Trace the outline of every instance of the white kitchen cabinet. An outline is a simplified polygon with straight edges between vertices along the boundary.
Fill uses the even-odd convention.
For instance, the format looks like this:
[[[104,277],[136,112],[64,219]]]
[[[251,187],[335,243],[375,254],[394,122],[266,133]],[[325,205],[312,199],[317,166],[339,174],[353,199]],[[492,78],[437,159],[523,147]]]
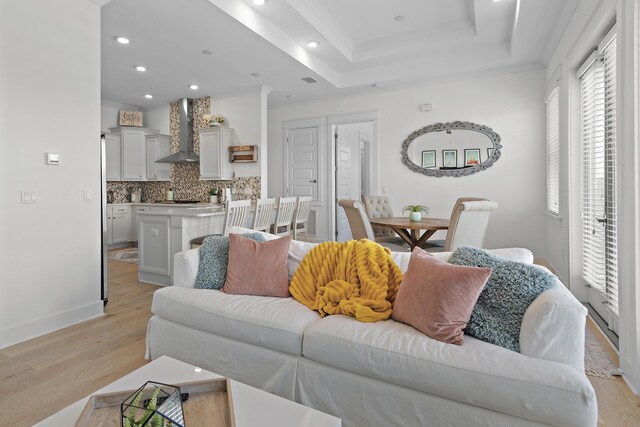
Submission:
[[[129,205],[111,205],[107,207],[108,222],[107,220],[108,236],[108,244],[117,244],[129,242],[131,234],[131,210]]]
[[[146,149],[146,180],[170,181],[170,165],[165,163],[156,163],[156,161],[170,155],[170,135],[155,134],[145,135]]]
[[[109,181],[118,181],[122,179],[122,160],[121,139],[119,135],[106,133],[105,136],[105,149],[106,179]]]
[[[138,235],[139,217],[139,213],[144,212],[149,212],[150,208],[149,206],[134,206],[131,216],[131,230],[130,241],[138,242]]]
[[[232,145],[233,139],[233,129],[222,127],[209,127],[211,128],[200,129],[200,179],[232,179],[233,175],[231,164],[229,161],[229,152],[228,148]]]
[[[154,129],[137,127],[115,127],[109,129],[111,133],[119,136],[121,141],[121,162],[122,166],[121,175],[121,180],[128,181],[142,181],[146,180],[146,165],[147,167],[145,136],[152,134],[158,134],[158,131]]]

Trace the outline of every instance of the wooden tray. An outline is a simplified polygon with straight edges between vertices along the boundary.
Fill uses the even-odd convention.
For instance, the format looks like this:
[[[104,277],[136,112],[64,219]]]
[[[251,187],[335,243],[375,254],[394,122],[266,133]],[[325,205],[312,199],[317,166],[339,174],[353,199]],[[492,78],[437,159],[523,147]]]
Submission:
[[[231,388],[228,379],[223,378],[219,379],[174,384],[180,387],[181,393],[189,393],[189,399],[183,402],[183,408],[185,419],[185,426],[190,427],[202,426],[215,427],[235,427]],[[77,427],[91,427],[95,426],[114,427],[121,426],[120,404],[135,391],[135,390],[126,391],[104,394],[92,395],[87,403],[75,425]]]

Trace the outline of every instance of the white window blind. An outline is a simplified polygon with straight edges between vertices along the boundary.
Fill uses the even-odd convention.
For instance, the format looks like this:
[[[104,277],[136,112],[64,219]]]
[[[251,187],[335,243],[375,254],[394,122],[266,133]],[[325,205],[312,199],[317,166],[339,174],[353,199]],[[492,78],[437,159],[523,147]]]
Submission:
[[[583,277],[588,284],[602,293],[614,314],[618,313],[617,248],[617,213],[616,192],[617,184],[616,161],[616,42],[614,35],[580,70],[581,91],[582,165],[582,189],[581,193],[583,241]]]
[[[546,102],[547,110],[547,211],[552,214],[559,215],[559,88],[556,87],[548,97]]]

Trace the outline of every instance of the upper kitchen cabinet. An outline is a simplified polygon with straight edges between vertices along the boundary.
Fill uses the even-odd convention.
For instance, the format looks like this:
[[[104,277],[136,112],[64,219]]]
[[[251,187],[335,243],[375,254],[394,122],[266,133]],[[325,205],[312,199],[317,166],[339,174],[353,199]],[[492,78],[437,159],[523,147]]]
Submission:
[[[134,127],[117,127],[108,129],[113,133],[120,136],[121,140],[122,170],[121,179],[125,181],[141,181],[146,180],[146,148],[145,139],[146,135],[158,134],[158,131],[154,129]]]
[[[122,156],[120,135],[105,133],[105,146],[106,168],[106,179],[109,181],[118,181],[122,179]]]
[[[170,155],[170,136],[159,134],[153,134],[149,135],[146,135],[146,180],[170,181],[170,164],[162,163],[156,163],[156,161]]]
[[[232,144],[233,138],[233,129],[222,127],[212,127],[208,128],[200,129],[200,179],[232,179],[233,175],[232,169],[229,160],[229,148]]]

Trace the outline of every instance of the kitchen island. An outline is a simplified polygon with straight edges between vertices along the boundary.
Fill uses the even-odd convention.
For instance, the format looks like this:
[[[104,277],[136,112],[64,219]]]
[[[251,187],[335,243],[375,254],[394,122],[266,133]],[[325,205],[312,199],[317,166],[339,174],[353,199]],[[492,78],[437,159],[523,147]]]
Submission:
[[[190,248],[190,241],[195,238],[213,234],[221,234],[224,226],[224,210],[222,206],[203,205],[201,206],[175,207],[163,210],[138,212],[138,233],[139,261],[138,275],[139,281],[159,285],[173,285],[173,259],[175,254]]]

